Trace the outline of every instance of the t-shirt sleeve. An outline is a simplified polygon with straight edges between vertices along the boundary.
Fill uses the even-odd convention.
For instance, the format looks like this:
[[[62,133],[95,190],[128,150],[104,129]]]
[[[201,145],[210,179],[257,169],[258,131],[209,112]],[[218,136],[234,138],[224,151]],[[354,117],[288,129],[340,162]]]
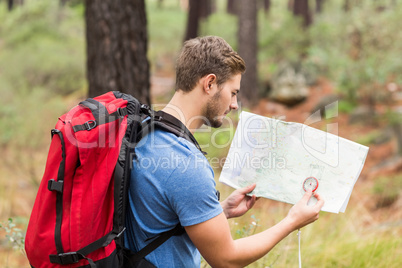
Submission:
[[[182,159],[172,174],[165,181],[165,195],[171,206],[177,215],[182,226],[188,226],[197,224],[208,220],[218,215],[223,211],[216,194],[214,175],[212,169],[203,155],[192,154],[185,158]]]

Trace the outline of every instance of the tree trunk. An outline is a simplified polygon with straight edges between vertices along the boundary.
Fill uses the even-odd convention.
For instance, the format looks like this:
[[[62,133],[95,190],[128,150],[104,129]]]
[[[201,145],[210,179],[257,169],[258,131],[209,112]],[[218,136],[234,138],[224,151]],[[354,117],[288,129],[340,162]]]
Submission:
[[[346,13],[347,12],[350,10],[350,0],[345,0],[343,5],[343,9]]]
[[[216,7],[215,6],[215,2],[212,0],[202,0],[204,1],[199,1],[200,3],[200,18],[203,19],[207,18],[208,17],[214,12]]]
[[[351,44],[349,52],[350,58],[354,60],[354,61],[358,61],[361,57],[361,53],[363,49],[363,40],[361,31],[356,27],[351,32],[349,36],[350,36],[350,40]]]
[[[9,12],[10,12],[18,6],[23,6],[24,4],[24,0],[7,0],[7,8]]]
[[[201,6],[202,5],[201,1],[197,0],[189,0],[189,7],[187,23],[186,32],[185,36],[184,41],[194,38],[198,36],[198,32],[199,26]]]
[[[324,0],[316,0],[316,13],[322,13],[323,6]]]
[[[241,82],[240,99],[243,105],[250,106],[256,103],[258,95],[257,59],[257,5],[256,1],[241,1],[239,6],[238,41],[238,53],[246,61],[247,71],[243,76]]]
[[[163,6],[163,0],[158,0],[157,2],[157,6],[160,10]]]
[[[308,0],[295,0],[293,6],[293,13],[295,16],[299,16],[303,18],[303,26],[307,28],[311,23],[312,22],[311,15],[309,9]]]
[[[8,11],[12,11],[12,10],[14,6],[14,1],[13,0],[9,0],[7,1]]]
[[[262,7],[264,7],[264,11],[265,13],[269,13],[269,12],[271,5],[271,1],[269,0],[264,0],[263,2],[264,6]]]
[[[294,6],[294,1],[296,0],[288,0],[287,5],[288,10],[291,12],[293,12]]]
[[[392,127],[394,131],[396,137],[397,143],[397,152],[396,152],[398,156],[402,157],[402,123],[399,123],[392,126]]]
[[[227,13],[234,15],[237,15],[238,13],[238,7],[239,3],[238,2],[240,1],[236,0],[227,0]]]
[[[149,104],[150,100],[149,63],[147,57],[147,24],[144,0],[85,0],[85,6],[87,53],[87,74],[89,85],[89,96],[92,97],[109,91],[116,90],[133,95],[142,102]]]

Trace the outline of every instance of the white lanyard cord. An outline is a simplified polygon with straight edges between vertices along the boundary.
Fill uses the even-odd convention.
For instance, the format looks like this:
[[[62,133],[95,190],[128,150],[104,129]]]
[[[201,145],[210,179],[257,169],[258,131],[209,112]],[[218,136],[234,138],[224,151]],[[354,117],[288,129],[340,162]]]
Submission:
[[[301,248],[300,250],[301,246],[301,232],[299,228],[298,230],[298,234],[297,232],[298,238],[298,243],[299,253],[298,251],[299,255],[299,268],[302,268],[301,259]]]

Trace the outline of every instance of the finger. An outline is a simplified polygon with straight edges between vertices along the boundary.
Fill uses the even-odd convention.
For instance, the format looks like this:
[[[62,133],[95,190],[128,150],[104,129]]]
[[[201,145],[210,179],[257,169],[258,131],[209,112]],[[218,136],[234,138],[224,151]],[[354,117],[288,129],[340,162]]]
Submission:
[[[311,197],[313,193],[312,193],[311,189],[307,189],[307,190],[301,200],[302,200],[303,203],[307,203]]]
[[[249,193],[255,189],[256,185],[256,183],[254,183],[252,184],[247,186],[243,188],[238,189],[239,193],[244,194],[245,194]]]
[[[322,199],[321,195],[315,192],[313,193],[314,197],[318,200],[321,200]]]
[[[314,205],[320,208],[320,210],[323,206],[325,202],[323,198],[318,193],[314,193],[314,197],[317,199],[317,203]]]
[[[250,209],[253,207],[257,200],[257,198],[254,194],[247,202],[247,208]]]

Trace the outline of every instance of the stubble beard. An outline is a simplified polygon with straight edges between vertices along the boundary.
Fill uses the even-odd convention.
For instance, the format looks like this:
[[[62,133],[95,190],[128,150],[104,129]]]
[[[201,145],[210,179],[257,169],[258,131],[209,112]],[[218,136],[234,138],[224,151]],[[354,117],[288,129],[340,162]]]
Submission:
[[[207,103],[205,107],[204,116],[204,124],[211,127],[216,128],[217,128],[221,127],[222,123],[222,119],[219,118],[223,115],[220,115],[220,101],[221,91],[218,91]]]

